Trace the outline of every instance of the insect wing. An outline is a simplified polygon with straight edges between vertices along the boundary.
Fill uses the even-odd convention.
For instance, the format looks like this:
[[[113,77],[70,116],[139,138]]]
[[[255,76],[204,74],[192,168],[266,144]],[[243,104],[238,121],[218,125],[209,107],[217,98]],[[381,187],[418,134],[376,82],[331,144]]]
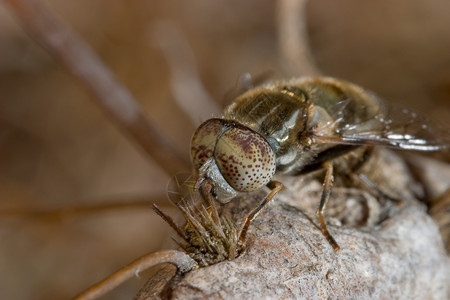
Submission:
[[[355,98],[348,98],[338,102],[330,107],[326,108],[329,118],[321,122],[317,122],[313,131],[313,138],[315,142],[322,143],[385,146],[399,149],[425,151],[433,151],[449,149],[450,145],[450,134],[448,129],[421,113],[396,105],[388,103],[382,101],[374,95],[368,94],[367,101],[363,101]]]
[[[194,191],[194,186],[196,181],[195,176],[189,173],[179,173],[171,178],[167,186],[167,195],[170,201],[177,206],[181,204],[186,206],[191,205],[195,206],[200,201],[201,197],[198,191]]]

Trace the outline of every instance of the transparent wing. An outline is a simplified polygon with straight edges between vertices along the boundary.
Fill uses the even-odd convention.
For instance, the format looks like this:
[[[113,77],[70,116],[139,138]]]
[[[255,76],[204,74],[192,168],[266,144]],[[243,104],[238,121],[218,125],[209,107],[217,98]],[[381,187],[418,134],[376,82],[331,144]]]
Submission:
[[[196,207],[201,200],[201,196],[199,192],[194,190],[194,186],[196,181],[195,176],[189,173],[179,173],[171,178],[167,186],[167,195],[170,201],[177,206],[181,205],[188,206],[192,206]]]
[[[424,151],[433,151],[450,149],[450,133],[448,128],[436,121],[419,112],[396,105],[388,103],[382,101],[374,95],[370,95],[365,99],[347,98],[327,107],[321,107],[327,112],[328,120],[323,118],[314,124],[315,128],[313,129],[314,141],[320,143],[326,143],[360,145],[378,145],[401,149]]]

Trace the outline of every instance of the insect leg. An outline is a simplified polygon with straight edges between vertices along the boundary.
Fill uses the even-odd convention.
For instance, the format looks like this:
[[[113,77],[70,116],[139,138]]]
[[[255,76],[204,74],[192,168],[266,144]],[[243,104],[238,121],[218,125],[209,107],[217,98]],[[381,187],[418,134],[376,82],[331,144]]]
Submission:
[[[243,245],[245,241],[248,228],[252,220],[257,217],[257,216],[268,203],[272,200],[276,193],[277,193],[284,188],[283,184],[280,182],[276,181],[272,181],[267,184],[268,187],[272,189],[268,195],[262,200],[260,204],[249,213],[245,218],[240,230],[238,234],[239,240],[238,244]]]
[[[356,173],[358,179],[362,182],[374,192],[375,192],[377,197],[387,199],[391,201],[396,203],[399,206],[401,206],[403,202],[402,200],[391,196],[386,193],[382,190],[374,183],[364,174],[360,173]]]
[[[340,250],[340,247],[328,231],[324,220],[323,215],[324,210],[329,198],[333,181],[333,165],[331,161],[326,161],[328,162],[323,163],[323,166],[326,170],[325,178],[323,184],[323,188],[321,197],[318,209],[317,208],[316,214],[319,220],[321,228],[322,233],[326,238],[336,253]]]
[[[360,159],[352,168],[352,173],[358,173],[358,175],[361,168],[362,168],[372,155],[374,151],[374,148],[372,147],[366,147]]]
[[[376,193],[376,196],[390,200],[397,203],[398,205],[402,205],[402,200],[396,198],[389,195],[383,191],[371,180],[364,174],[360,171],[360,170],[370,157],[372,155],[373,151],[373,147],[368,147],[364,152],[362,157],[360,161],[352,168],[352,174],[353,178],[356,178],[354,180],[361,182],[372,191]]]

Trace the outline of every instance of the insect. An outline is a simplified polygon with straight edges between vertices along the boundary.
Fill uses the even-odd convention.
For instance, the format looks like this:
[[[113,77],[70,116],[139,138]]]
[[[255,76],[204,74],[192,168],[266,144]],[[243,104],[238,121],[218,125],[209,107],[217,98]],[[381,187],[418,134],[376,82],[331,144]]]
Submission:
[[[242,192],[252,192],[266,185],[272,190],[254,210],[248,214],[240,229],[239,242],[243,244],[249,224],[283,187],[282,183],[272,180],[275,174],[300,175],[325,168],[325,174],[322,193],[316,213],[323,233],[335,251],[339,251],[339,246],[327,230],[323,215],[331,191],[334,170],[340,166],[338,160],[350,152],[357,152],[359,157],[342,169],[348,173],[357,172],[368,156],[374,146],[384,146],[400,149],[426,151],[442,150],[448,147],[448,135],[438,133],[441,129],[419,114],[386,104],[374,94],[348,82],[326,77],[304,77],[296,79],[271,82],[245,92],[226,108],[221,118],[210,119],[200,125],[193,135],[191,145],[191,158],[196,171],[197,181],[194,188],[200,188],[207,183],[212,186],[212,193],[219,202],[226,203]],[[371,184],[367,177],[362,177],[366,183]]]

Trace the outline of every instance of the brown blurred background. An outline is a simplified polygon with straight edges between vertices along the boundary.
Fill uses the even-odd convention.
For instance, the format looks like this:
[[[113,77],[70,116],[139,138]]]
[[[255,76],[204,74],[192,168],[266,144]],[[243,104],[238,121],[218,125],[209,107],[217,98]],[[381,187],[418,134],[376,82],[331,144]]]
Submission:
[[[234,87],[239,77],[246,72],[256,76],[273,72],[273,78],[297,75],[287,71],[278,47],[276,2],[267,0],[229,1],[143,1],[107,0],[90,1],[50,0],[45,2],[57,16],[82,36],[139,101],[160,132],[167,136],[188,160],[190,136],[198,123],[213,114],[206,108],[188,117],[176,102],[195,98],[212,99],[222,108],[228,101],[225,96]],[[84,205],[142,200],[163,202],[171,174],[166,174],[115,127],[95,105],[85,87],[23,32],[18,20],[6,4],[0,1],[0,210],[55,209]],[[450,2],[443,0],[416,1],[400,0],[384,0],[375,2],[316,0],[306,6],[307,25],[313,57],[322,73],[348,80],[375,91],[385,99],[392,99],[414,106],[447,123],[450,117]],[[123,209],[93,214],[48,216],[37,218],[4,216],[0,220],[0,299],[67,299],[131,260],[156,249],[175,246],[164,241],[171,234],[169,228],[150,209],[145,207]],[[127,284],[104,299],[129,299],[145,281],[144,276]]]

